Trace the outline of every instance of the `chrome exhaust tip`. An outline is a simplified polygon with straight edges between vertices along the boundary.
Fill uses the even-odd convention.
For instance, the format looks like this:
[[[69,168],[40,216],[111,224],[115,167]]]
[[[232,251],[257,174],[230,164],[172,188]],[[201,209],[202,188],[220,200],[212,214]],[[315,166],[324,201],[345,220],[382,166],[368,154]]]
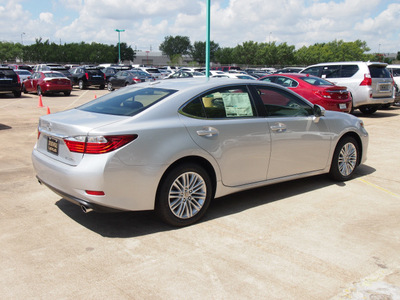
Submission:
[[[85,214],[90,212],[94,210],[93,209],[88,207],[84,205],[79,206],[81,207],[81,209]]]

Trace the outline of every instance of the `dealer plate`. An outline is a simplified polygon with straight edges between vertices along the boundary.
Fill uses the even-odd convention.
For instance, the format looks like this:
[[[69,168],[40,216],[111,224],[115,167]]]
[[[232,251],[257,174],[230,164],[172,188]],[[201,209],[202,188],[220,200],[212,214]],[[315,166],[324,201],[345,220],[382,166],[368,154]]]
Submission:
[[[59,140],[55,139],[51,137],[48,137],[47,142],[47,151],[53,154],[58,155],[59,145]]]

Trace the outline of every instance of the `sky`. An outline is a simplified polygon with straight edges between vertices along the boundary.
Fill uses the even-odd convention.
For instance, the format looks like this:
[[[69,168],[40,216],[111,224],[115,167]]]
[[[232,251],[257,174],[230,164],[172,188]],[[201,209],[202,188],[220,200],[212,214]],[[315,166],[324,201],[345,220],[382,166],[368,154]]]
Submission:
[[[207,0],[25,0],[0,0],[0,41],[28,44],[34,43],[38,38],[59,44],[69,43],[92,42],[113,45],[118,44],[118,34],[114,29],[125,29],[120,34],[120,41],[139,51],[158,51],[159,46],[167,36],[189,36],[191,43],[206,40]],[[337,40],[352,42],[358,39],[366,42],[372,53],[397,53],[400,49],[400,0],[211,0],[210,21],[211,40],[218,43],[220,47],[233,47],[247,41],[263,43],[273,42],[280,44],[285,42],[289,45],[293,45],[298,49],[305,46]]]

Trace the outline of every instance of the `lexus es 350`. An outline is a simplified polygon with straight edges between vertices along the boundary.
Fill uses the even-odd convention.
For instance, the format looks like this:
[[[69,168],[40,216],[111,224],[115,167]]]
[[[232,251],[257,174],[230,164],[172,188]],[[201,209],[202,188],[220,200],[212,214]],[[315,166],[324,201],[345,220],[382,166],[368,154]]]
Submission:
[[[368,142],[368,135],[361,120],[349,114],[325,110],[282,86],[251,80],[200,78],[201,79],[167,80],[129,86],[103,96],[76,108],[53,114],[42,116],[39,121],[37,142],[32,153],[33,164],[39,181],[64,198],[82,207],[83,211],[122,211],[155,210],[164,221],[175,226],[184,226],[197,222],[205,213],[211,201],[215,198],[247,189],[313,175],[326,173],[336,180],[342,181],[350,179],[358,165],[365,162]]]

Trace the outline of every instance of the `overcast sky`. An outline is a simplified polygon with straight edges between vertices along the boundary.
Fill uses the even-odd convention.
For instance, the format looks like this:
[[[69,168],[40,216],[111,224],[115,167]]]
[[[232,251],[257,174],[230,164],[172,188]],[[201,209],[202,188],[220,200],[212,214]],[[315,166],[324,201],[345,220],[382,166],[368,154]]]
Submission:
[[[187,35],[192,42],[206,40],[206,0],[25,0],[0,0],[0,41],[28,44],[35,43],[35,39],[48,40],[55,43],[92,42],[107,44],[118,44],[118,34],[114,29],[126,29],[120,34],[121,41],[126,43],[134,49],[145,51],[150,50],[157,51],[160,44],[166,36]],[[222,47],[233,47],[246,41],[286,43],[294,46],[298,49],[303,46],[332,41],[336,39],[350,42],[359,39],[366,42],[372,52],[397,53],[400,49],[400,0],[211,0],[211,39]]]

